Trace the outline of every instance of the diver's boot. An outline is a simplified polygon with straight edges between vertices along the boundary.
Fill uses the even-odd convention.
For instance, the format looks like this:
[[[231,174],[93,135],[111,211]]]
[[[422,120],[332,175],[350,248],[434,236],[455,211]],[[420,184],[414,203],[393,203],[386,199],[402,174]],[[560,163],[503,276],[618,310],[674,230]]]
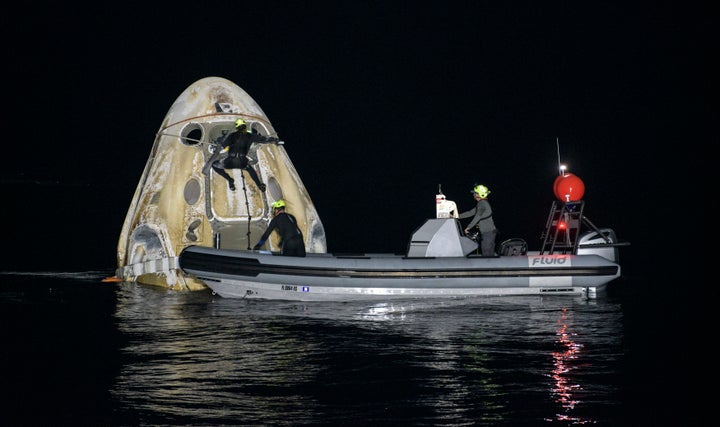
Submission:
[[[236,188],[234,183],[234,179],[230,179],[228,182],[229,186],[229,188],[231,191],[235,191]]]

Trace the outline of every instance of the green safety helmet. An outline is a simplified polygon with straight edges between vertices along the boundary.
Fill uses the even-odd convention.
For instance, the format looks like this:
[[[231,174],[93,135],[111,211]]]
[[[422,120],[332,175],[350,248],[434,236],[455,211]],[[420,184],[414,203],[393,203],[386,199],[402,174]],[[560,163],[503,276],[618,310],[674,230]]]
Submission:
[[[486,198],[490,191],[486,186],[482,185],[476,185],[472,190],[471,192],[474,193],[478,194],[481,198]]]
[[[276,201],[272,204],[272,208],[274,209],[285,208],[286,204],[284,200],[281,199]]]
[[[246,123],[243,118],[238,118],[235,122],[235,126],[236,128],[240,128],[241,126],[246,125]]]

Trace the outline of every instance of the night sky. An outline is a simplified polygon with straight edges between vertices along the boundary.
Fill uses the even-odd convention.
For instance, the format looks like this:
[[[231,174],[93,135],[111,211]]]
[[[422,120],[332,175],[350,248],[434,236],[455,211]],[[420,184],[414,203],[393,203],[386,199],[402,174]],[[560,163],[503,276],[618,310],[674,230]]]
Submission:
[[[620,239],[633,243],[623,250],[625,272],[642,272],[656,254],[690,247],[691,235],[674,227],[702,199],[707,175],[700,146],[710,144],[701,123],[710,117],[704,110],[709,79],[707,46],[709,12],[670,2],[608,5],[596,2],[447,2],[424,6],[411,2],[217,2],[189,7],[181,2],[147,8],[119,6],[29,5],[27,11],[3,17],[6,86],[4,125],[11,130],[0,176],[11,197],[3,212],[4,226],[17,250],[3,261],[2,270],[115,268],[117,238],[160,124],[176,97],[198,79],[216,75],[235,82],[256,100],[275,127],[318,210],[325,227],[329,250],[343,252],[404,251],[412,231],[435,214],[434,197],[439,188],[464,211],[475,205],[469,191],[477,182],[489,186],[500,240],[522,236],[536,250],[553,196],[552,184],[558,173],[558,140],[562,162],[585,182],[586,215],[598,226],[614,228]],[[700,224],[705,214],[702,208],[690,212]]]

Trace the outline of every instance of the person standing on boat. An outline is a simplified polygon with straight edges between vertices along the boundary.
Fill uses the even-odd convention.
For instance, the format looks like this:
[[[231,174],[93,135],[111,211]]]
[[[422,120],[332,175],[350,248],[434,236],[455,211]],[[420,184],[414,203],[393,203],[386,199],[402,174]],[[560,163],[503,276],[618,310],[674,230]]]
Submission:
[[[253,133],[247,126],[246,122],[242,118],[238,118],[235,122],[236,130],[228,135],[221,143],[222,150],[227,152],[228,155],[224,159],[216,160],[212,163],[212,169],[225,178],[228,182],[230,190],[235,191],[235,185],[234,180],[226,171],[226,169],[243,169],[247,171],[255,183],[263,193],[266,189],[266,185],[262,183],[254,167],[250,165],[248,160],[247,155],[252,143],[262,143],[279,142],[279,138],[263,136],[257,133]]]
[[[252,249],[259,250],[269,237],[273,230],[277,230],[281,238],[281,255],[303,257],[306,255],[304,240],[302,233],[297,224],[296,218],[291,214],[285,212],[286,202],[281,199],[276,201],[272,204],[273,212],[273,218],[258,242]]]
[[[471,192],[477,202],[476,206],[472,209],[458,215],[458,219],[473,217],[473,218],[464,230],[467,235],[473,227],[477,226],[481,237],[480,247],[482,256],[495,256],[495,240],[497,232],[492,216],[492,209],[487,197],[490,191],[485,185],[476,185]]]

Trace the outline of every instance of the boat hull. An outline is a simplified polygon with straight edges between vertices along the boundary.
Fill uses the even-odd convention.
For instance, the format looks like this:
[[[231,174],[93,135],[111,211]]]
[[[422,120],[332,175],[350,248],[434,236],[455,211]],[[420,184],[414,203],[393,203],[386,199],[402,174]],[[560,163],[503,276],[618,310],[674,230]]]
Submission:
[[[201,281],[218,295],[228,298],[251,298],[308,301],[342,301],[399,298],[442,298],[455,297],[547,294],[558,295],[582,295],[592,298],[610,282],[620,276],[620,266],[598,255],[535,255],[488,257],[440,257],[418,258],[387,254],[339,255],[323,254],[309,254],[305,257],[286,257],[267,252],[217,249],[191,245],[180,254],[179,263],[183,271]]]

